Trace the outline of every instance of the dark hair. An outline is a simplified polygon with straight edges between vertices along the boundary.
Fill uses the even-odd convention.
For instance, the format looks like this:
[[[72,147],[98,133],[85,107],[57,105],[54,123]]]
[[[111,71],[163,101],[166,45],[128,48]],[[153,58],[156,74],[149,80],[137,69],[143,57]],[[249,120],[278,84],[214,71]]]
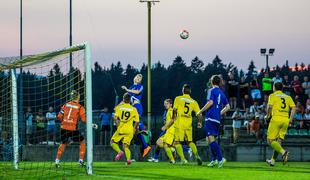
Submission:
[[[191,93],[191,89],[190,85],[186,84],[184,85],[183,86],[183,93],[186,94],[190,94]]]
[[[123,101],[126,103],[130,103],[131,95],[130,97],[129,93],[125,93],[123,96]]]
[[[174,102],[170,99],[165,99],[165,102],[167,102],[171,104]]]
[[[80,95],[78,92],[79,91],[73,90],[72,89],[71,96],[72,101],[73,100],[77,100]]]
[[[211,84],[214,85],[215,85],[219,86],[221,82],[221,77],[218,75],[213,75],[211,78]]]
[[[274,84],[275,90],[282,90],[283,88],[283,84],[281,82],[277,82]]]

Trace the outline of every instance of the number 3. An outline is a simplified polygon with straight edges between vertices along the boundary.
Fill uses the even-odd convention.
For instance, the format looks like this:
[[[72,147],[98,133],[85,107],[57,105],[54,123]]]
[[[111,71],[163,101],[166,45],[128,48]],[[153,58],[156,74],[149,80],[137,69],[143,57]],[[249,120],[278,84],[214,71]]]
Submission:
[[[283,109],[287,108],[286,107],[286,103],[284,98],[281,98],[283,106],[280,107]]]

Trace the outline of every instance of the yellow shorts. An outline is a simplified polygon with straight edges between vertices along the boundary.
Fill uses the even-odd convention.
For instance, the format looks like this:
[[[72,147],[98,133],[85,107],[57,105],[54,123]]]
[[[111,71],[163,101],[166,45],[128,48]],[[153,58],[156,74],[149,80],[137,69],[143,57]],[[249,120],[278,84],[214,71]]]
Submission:
[[[289,124],[289,120],[286,118],[281,118],[283,117],[277,118],[279,117],[273,117],[270,122],[269,125],[267,133],[267,139],[274,140],[281,138],[280,139],[284,140],[285,136],[286,135]]]
[[[163,137],[163,142],[171,146],[173,145],[174,139],[174,133],[168,133],[170,132],[166,133]]]
[[[122,141],[123,144],[128,144],[129,146],[133,137],[133,134],[120,134],[117,130],[113,135],[111,139],[113,142],[117,143],[121,141]]]
[[[175,137],[174,135],[175,139],[174,140],[179,142],[183,142],[186,141],[191,142],[192,140],[192,128],[190,129],[182,129],[176,128],[175,131]]]

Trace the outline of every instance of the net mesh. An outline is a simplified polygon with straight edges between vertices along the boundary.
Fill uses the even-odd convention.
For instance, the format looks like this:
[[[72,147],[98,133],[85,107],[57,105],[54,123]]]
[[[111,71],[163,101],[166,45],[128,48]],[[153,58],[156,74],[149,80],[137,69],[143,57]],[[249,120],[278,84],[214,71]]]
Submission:
[[[63,141],[61,137],[61,125],[57,117],[63,105],[71,101],[70,93],[75,89],[80,95],[80,105],[85,107],[86,91],[85,51],[83,47],[77,46],[69,49],[36,55],[27,57],[22,60],[18,60],[18,58],[2,58],[0,63],[0,133],[1,131],[0,146],[0,164],[1,174],[8,178],[12,172],[14,162],[13,127],[13,118],[12,83],[17,83],[18,115],[18,173],[14,174],[14,178],[40,178],[53,175],[66,177],[82,173],[85,174],[86,168],[81,168],[78,163],[79,157],[79,142],[83,136],[86,140],[86,126],[78,119],[77,129],[81,132],[67,137],[67,144],[71,145],[66,147],[61,159],[61,164],[60,168],[55,168],[55,160],[58,148]],[[15,70],[17,81],[12,80],[12,74]],[[22,75],[20,72],[20,67],[22,67]],[[70,58],[73,62],[71,67]],[[79,141],[75,142],[76,137]]]

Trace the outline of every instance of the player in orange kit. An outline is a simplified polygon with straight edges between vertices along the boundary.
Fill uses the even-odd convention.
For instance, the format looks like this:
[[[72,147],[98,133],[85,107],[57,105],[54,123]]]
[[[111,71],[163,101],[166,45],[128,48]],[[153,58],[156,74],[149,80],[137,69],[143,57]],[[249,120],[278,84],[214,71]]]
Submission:
[[[55,162],[56,168],[60,167],[60,160],[65,148],[70,142],[69,138],[74,142],[80,142],[79,163],[82,167],[85,167],[84,160],[85,153],[86,149],[86,146],[84,137],[77,128],[77,125],[80,118],[85,125],[86,121],[85,108],[81,105],[79,103],[80,99],[80,95],[77,91],[73,90],[71,93],[71,101],[62,106],[61,110],[58,115],[57,117],[61,124],[61,143],[59,147],[57,152],[57,156]],[[93,128],[94,126],[95,130],[97,125],[93,124]]]

